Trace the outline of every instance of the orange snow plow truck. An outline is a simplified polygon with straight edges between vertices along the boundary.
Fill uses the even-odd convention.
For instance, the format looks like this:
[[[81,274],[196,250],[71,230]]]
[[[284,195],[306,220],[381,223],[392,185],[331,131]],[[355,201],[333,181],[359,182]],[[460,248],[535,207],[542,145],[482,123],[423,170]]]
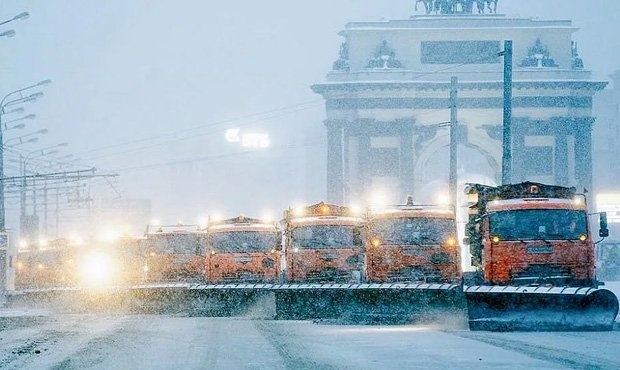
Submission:
[[[392,284],[395,288],[404,285],[410,288],[406,290],[390,289],[380,292],[370,290],[363,295],[365,304],[374,306],[367,311],[374,311],[374,317],[398,321],[436,321],[448,317],[462,316],[464,303],[461,285],[462,279],[460,249],[457,239],[456,220],[453,212],[442,206],[426,205],[416,205],[409,196],[406,204],[400,205],[369,208],[366,225],[367,229],[365,275],[368,283]]]
[[[208,223],[207,232],[206,282],[211,283],[255,283],[278,282],[279,276],[280,252],[280,236],[275,223],[240,216],[235,218]]]
[[[441,207],[415,205],[410,196],[406,205],[377,208],[372,209],[369,214],[368,227],[369,238],[366,256],[366,266],[367,280],[374,282],[412,282],[461,284],[460,250],[457,240],[456,223],[454,213]]]
[[[466,190],[469,200],[469,221],[466,228],[466,238],[472,254],[472,264],[479,269],[464,288],[467,301],[470,330],[611,330],[618,311],[618,300],[610,290],[598,289],[599,284],[595,274],[595,245],[592,227],[588,219],[588,211],[585,196],[576,193],[576,189],[530,182],[495,187],[476,184],[469,185]],[[608,237],[605,214],[601,214],[599,237]]]
[[[270,294],[269,288],[274,284],[278,283],[280,275],[280,263],[281,237],[276,223],[263,220],[241,216],[219,221],[210,221],[206,229],[207,235],[206,239],[207,251],[205,265],[205,284],[196,286],[192,298],[194,302],[194,313],[198,313],[219,316],[246,314],[250,308],[260,308],[264,310],[268,310],[267,304]],[[257,301],[266,304],[256,305]]]
[[[462,294],[460,281],[459,254],[455,237],[456,229],[454,216],[445,212],[422,211],[413,205],[397,206],[374,213],[367,217],[349,207],[321,203],[285,212],[285,248],[287,279],[289,283],[275,289],[277,316],[281,318],[325,318],[356,322],[406,322],[415,321],[439,313],[439,307],[463,312],[462,303],[459,308],[458,299]],[[442,271],[444,276],[432,280],[407,271]],[[401,274],[403,278],[391,279],[386,277]],[[415,231],[407,233],[409,226],[415,227]],[[371,243],[379,238],[381,243]],[[407,240],[395,240],[400,236]]]

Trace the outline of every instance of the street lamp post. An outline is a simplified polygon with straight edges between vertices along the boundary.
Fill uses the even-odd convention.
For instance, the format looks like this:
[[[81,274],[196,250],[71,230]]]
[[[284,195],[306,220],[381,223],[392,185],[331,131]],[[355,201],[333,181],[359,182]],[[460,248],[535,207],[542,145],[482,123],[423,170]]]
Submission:
[[[23,13],[18,14],[12,18],[4,21],[0,22],[0,26],[4,25],[17,20],[24,20],[28,18],[30,13],[26,12],[21,12]],[[14,37],[16,33],[14,30],[11,29],[0,33],[0,37]]]
[[[36,114],[30,114],[19,118],[7,121],[6,120],[3,124],[2,130],[6,131],[13,128],[17,128],[21,129],[25,127],[25,124],[21,124],[15,125],[11,127],[8,127],[9,124],[17,122],[24,120],[31,120],[36,118]]]
[[[5,141],[5,148],[8,148],[17,145],[22,144],[31,140],[24,140],[24,139],[39,135],[44,135],[48,133],[48,129],[40,129],[40,130],[19,136],[19,137],[12,138]],[[19,143],[18,144],[8,145],[11,143],[15,141]],[[37,140],[39,139],[35,137]]]
[[[4,151],[2,116],[8,112],[7,108],[18,104],[33,101],[42,96],[42,93],[36,93],[26,96],[25,92],[29,90],[47,85],[52,82],[49,80],[44,80],[38,83],[8,93],[0,99],[0,237],[3,241],[0,245],[0,304],[2,304],[5,289],[6,273],[6,267],[5,262],[8,249],[8,236],[6,232],[4,181]],[[7,21],[1,22],[0,26],[14,20],[21,19],[25,19],[29,13],[22,13]],[[3,32],[0,36],[12,36],[16,33],[12,30]],[[11,112],[16,111],[13,108]]]
[[[45,86],[51,83],[51,79],[40,81],[41,82],[7,93],[0,101],[0,128],[2,128],[2,116],[7,113],[6,108],[21,103],[35,100],[43,95],[42,93],[36,93],[29,95],[25,95],[25,92],[36,88]],[[5,210],[4,183],[4,146],[2,130],[0,130],[0,233],[6,231]],[[17,18],[15,17],[11,20],[22,19],[28,16],[27,13]],[[4,276],[2,266],[0,266],[0,275]],[[3,289],[3,283],[1,280],[2,285],[0,289]],[[0,25],[7,23],[7,20]]]
[[[13,17],[13,18],[0,22],[0,26],[9,23],[13,21],[20,20],[24,20],[30,17],[28,12],[22,12]]]
[[[8,30],[0,33],[0,37],[14,37],[16,33],[15,32],[14,30]]]
[[[27,173],[27,166],[29,161],[38,157],[44,157],[58,153],[58,150],[52,150],[60,147],[64,147],[68,145],[67,143],[61,143],[56,145],[51,146],[33,151],[25,155],[20,155],[20,162],[22,183],[21,187],[20,196],[20,233],[23,238],[24,236],[24,229],[26,218],[26,191],[27,183],[26,179]],[[33,195],[33,217],[36,218],[37,214],[37,204],[36,181],[33,177],[32,183],[33,187],[32,191]],[[38,221],[35,220],[37,225],[37,231],[38,229]]]

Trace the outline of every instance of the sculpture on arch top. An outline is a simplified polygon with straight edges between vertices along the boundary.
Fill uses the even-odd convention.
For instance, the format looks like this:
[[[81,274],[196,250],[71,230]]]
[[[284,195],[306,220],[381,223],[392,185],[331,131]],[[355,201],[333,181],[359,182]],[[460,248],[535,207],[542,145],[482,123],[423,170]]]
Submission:
[[[474,3],[476,6],[478,14],[492,13],[493,14],[497,13],[497,8],[498,0],[416,0],[414,8],[418,12],[420,2],[424,6],[425,14],[472,14],[474,11]]]

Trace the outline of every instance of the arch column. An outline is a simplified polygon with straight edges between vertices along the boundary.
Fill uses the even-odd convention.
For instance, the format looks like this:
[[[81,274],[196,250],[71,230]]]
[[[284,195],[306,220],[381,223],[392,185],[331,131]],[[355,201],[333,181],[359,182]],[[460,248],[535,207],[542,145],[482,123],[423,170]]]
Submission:
[[[414,164],[413,141],[413,133],[411,129],[402,131],[400,139],[400,177],[401,199],[405,199],[406,196],[413,195],[414,187]]]
[[[343,143],[343,123],[339,121],[326,121],[327,133],[327,201],[336,204],[342,204],[344,200],[344,169],[343,152],[344,148]]]
[[[579,119],[577,123],[577,133],[575,136],[575,178],[579,192],[584,189],[592,190],[592,126],[595,118],[591,118]]]

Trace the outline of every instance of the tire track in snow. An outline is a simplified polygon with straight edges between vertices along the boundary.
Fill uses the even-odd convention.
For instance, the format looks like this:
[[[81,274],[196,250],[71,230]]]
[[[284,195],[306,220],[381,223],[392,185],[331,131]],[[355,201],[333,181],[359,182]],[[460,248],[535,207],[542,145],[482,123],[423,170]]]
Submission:
[[[554,348],[543,346],[536,344],[530,344],[519,340],[509,339],[504,335],[492,333],[459,332],[447,331],[445,332],[452,335],[485,343],[506,350],[520,353],[532,358],[558,364],[564,367],[574,369],[616,369],[620,368],[620,361],[611,361],[595,357],[585,354],[572,352],[566,349]]]
[[[291,332],[283,332],[279,329],[284,326],[275,321],[255,321],[254,325],[259,333],[271,344],[283,360],[284,366],[288,369],[337,369],[339,368],[330,364],[320,363],[309,358],[308,354],[312,352],[302,344],[295,340]]]

